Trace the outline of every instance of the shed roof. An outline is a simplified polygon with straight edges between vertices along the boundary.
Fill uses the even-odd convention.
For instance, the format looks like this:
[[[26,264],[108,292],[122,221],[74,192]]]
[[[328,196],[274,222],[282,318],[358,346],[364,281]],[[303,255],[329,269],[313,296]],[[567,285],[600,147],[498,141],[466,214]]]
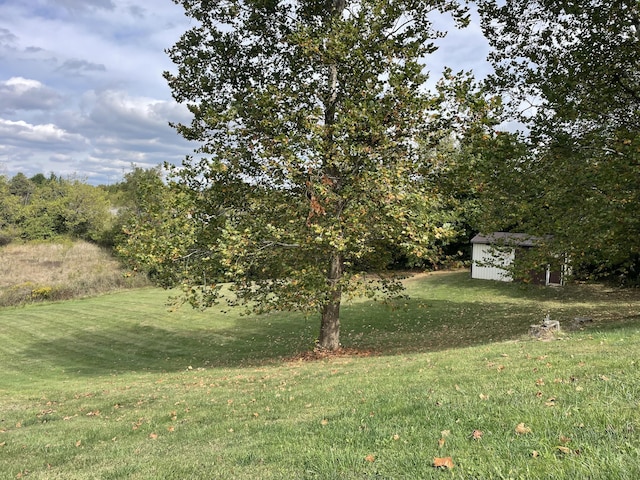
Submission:
[[[495,232],[488,234],[478,234],[471,239],[471,244],[501,244],[517,246],[532,247],[544,240],[542,237],[538,237],[527,234],[521,233]]]

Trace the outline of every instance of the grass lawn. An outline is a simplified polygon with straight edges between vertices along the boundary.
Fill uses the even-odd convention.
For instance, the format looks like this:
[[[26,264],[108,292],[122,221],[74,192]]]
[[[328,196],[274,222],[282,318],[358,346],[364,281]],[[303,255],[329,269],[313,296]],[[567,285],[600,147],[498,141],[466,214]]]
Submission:
[[[386,479],[473,478],[640,479],[640,291],[578,285],[559,289],[470,280],[466,271],[414,276],[406,282],[411,299],[385,304],[362,301],[345,304],[342,313],[342,343],[353,355],[303,360],[317,336],[318,319],[292,314],[241,317],[237,312],[179,310],[170,313],[164,305],[168,292],[148,288],[87,299],[0,309],[0,478],[46,479]],[[531,339],[527,334],[530,324],[540,323],[547,313],[566,328],[549,342]],[[593,318],[582,331],[569,329],[576,316]]]

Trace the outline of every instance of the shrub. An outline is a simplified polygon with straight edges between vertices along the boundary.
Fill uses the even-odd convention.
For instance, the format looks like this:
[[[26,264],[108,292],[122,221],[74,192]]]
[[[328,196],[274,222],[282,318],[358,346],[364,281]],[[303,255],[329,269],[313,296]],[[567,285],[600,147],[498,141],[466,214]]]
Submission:
[[[0,247],[8,245],[13,241],[15,237],[14,236],[10,231],[6,230],[2,230],[1,232],[0,230]]]
[[[50,286],[39,286],[41,287],[34,288],[31,292],[31,299],[35,301],[42,300],[47,300],[51,298],[54,292],[54,288]]]

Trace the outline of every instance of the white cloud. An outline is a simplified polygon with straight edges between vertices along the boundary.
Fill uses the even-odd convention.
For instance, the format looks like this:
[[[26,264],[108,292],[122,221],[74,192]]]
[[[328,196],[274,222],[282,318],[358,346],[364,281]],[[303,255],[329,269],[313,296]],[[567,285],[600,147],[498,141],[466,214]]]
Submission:
[[[5,145],[24,146],[38,149],[40,145],[46,144],[47,148],[55,147],[53,148],[76,149],[85,146],[87,142],[85,138],[80,135],[67,132],[53,124],[49,124],[33,125],[21,120],[15,121],[0,119],[0,139]]]
[[[174,102],[161,72],[175,69],[164,50],[171,47],[193,23],[183,15],[182,7],[167,0],[0,0],[2,12],[0,16],[0,164],[9,176],[21,171],[30,175],[53,172],[62,175],[77,173],[90,179],[93,184],[117,181],[132,163],[149,168],[165,161],[179,164],[183,157],[193,151],[195,144],[185,141],[168,125],[169,121],[188,123],[191,117],[186,108]],[[460,34],[451,30],[442,48],[427,66],[435,78],[439,76],[441,65],[454,61],[460,66],[485,65],[482,35],[476,25]]]
[[[0,112],[19,110],[48,110],[54,107],[60,103],[62,99],[61,95],[52,89],[47,87],[40,82],[36,80],[19,77],[13,77],[3,82],[0,81]]]
[[[182,14],[182,9],[170,1],[140,0],[3,0],[0,20],[0,136],[0,162],[9,176],[21,171],[32,174],[53,171],[60,174],[78,172],[96,183],[112,181],[133,163],[147,167],[155,166],[166,160],[179,163],[193,148],[168,126],[168,121],[187,121],[185,109],[174,102],[161,72],[172,67],[163,49],[170,47],[188,27],[188,20]]]
[[[30,90],[34,90],[43,88],[43,84],[36,80],[32,80],[21,77],[13,77],[3,83],[8,87],[12,88],[17,94],[22,94]]]
[[[108,90],[96,94],[88,100],[93,104],[89,116],[94,125],[99,126],[101,132],[116,134],[126,139],[136,138],[147,139],[165,136],[170,133],[174,132],[168,125],[168,121],[184,120],[187,116],[186,108],[169,101],[139,96],[131,96],[122,91]]]

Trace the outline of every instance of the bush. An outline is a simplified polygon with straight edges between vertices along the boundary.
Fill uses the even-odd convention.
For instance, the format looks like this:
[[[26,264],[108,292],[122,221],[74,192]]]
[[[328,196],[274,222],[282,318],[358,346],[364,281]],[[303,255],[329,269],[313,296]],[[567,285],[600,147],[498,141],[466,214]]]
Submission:
[[[8,245],[15,239],[15,237],[14,233],[8,230],[4,230],[0,231],[0,247]]]

